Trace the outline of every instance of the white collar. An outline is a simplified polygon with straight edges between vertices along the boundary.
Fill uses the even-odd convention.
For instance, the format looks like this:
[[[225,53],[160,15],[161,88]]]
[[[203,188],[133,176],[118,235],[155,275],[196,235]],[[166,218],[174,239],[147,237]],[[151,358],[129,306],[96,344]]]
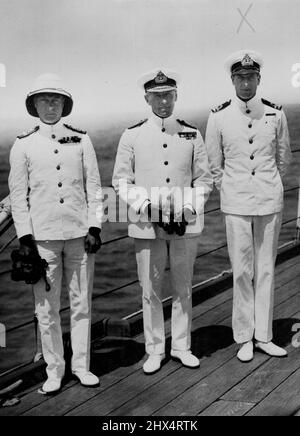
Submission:
[[[177,131],[178,127],[176,117],[173,113],[170,117],[166,118],[161,118],[152,112],[151,113],[149,120],[150,120],[157,126],[161,129],[165,129],[165,132],[169,133],[173,133]]]
[[[63,129],[63,121],[61,118],[61,120],[56,123],[57,124],[52,124],[52,125],[44,123],[40,120],[39,121],[39,131],[46,136],[53,135],[58,135]]]
[[[237,95],[233,96],[233,101],[242,113],[247,116],[253,119],[259,119],[263,116],[264,110],[264,106],[262,102],[261,97],[260,95],[256,94],[252,99],[246,102],[237,97]]]

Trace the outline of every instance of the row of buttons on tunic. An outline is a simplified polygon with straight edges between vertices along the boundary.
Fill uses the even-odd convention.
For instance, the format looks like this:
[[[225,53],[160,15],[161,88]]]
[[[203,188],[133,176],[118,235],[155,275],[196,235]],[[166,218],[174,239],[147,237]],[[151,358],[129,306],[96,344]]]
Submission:
[[[59,165],[57,165],[56,169],[59,171],[61,168],[61,166]],[[62,183],[60,181],[58,184],[59,189],[60,188],[62,187]],[[64,200],[62,197],[60,200],[61,205],[62,204],[64,204]],[[59,152],[58,148],[57,150],[56,148],[54,151],[55,154],[58,154]],[[52,139],[54,139],[57,137],[55,136],[57,135],[53,134],[51,135]]]
[[[248,125],[249,128],[252,128],[253,126],[253,125],[251,121]],[[249,141],[250,144],[254,144],[252,143],[254,142],[252,138],[250,138]],[[250,108],[249,110],[248,108],[246,111],[247,114],[250,114],[251,112]],[[254,160],[254,156],[253,153],[250,157],[251,160]],[[255,174],[255,170],[253,170],[252,173],[253,177]]]
[[[61,168],[61,166],[59,165],[57,165],[56,169],[59,171]],[[60,188],[62,187],[62,183],[60,181],[58,184],[59,189]],[[62,197],[60,200],[61,205],[62,204],[64,203],[64,199]],[[56,154],[59,152],[56,148],[56,150],[54,150],[55,155]],[[52,135],[52,137],[54,136],[56,135]]]
[[[166,160],[164,163],[165,166],[168,166],[169,164],[168,160],[167,162]],[[167,144],[163,144],[163,146],[165,149],[169,146]],[[167,178],[166,181],[168,183],[170,183],[170,178]],[[165,129],[162,129],[162,131],[165,131]]]
[[[254,156],[253,153],[250,157],[250,160],[254,160]],[[252,142],[254,142],[252,138],[250,140],[249,138],[249,143],[252,144],[254,143]],[[253,177],[256,173],[255,170],[253,170],[252,173]],[[250,125],[249,126],[250,128]],[[252,128],[252,125],[251,126]]]
[[[252,128],[253,126],[252,122],[251,121],[248,125],[249,128]],[[252,138],[250,138],[249,141],[250,144],[254,144],[252,143],[254,142]],[[250,114],[251,112],[250,108],[249,110],[248,108],[246,111],[247,114]],[[251,160],[254,160],[254,156],[253,153],[250,157]],[[253,177],[256,174],[254,169],[252,172]]]
[[[251,129],[253,126],[252,122],[251,121],[248,125],[248,129],[249,128]],[[252,138],[250,138],[249,141],[250,144],[254,144],[252,143],[254,142]],[[246,111],[247,114],[250,114],[251,112],[250,108],[249,110],[248,108]],[[250,157],[251,160],[254,160],[254,156],[253,153]],[[252,172],[253,177],[256,174],[254,169]]]

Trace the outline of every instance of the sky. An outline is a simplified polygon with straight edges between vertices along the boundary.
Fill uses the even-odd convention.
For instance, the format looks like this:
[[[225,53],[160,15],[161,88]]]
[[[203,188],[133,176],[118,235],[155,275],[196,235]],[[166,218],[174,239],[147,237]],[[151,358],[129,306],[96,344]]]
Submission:
[[[230,79],[224,68],[224,61],[231,52],[245,48],[257,50],[263,55],[265,66],[262,72],[261,94],[277,104],[300,102],[300,88],[292,87],[292,66],[300,61],[300,28],[299,24],[300,0],[50,0],[0,0],[0,85],[4,84],[3,67],[6,71],[5,87],[0,87],[0,121],[3,126],[11,122],[31,125],[35,122],[26,112],[24,102],[36,76],[46,72],[54,72],[62,76],[75,101],[72,118],[82,125],[87,120],[94,120],[100,123],[137,113],[141,119],[148,110],[142,92],[136,83],[140,75],[154,68],[170,67],[182,75],[177,110],[204,111],[227,100],[232,96],[233,90]]]

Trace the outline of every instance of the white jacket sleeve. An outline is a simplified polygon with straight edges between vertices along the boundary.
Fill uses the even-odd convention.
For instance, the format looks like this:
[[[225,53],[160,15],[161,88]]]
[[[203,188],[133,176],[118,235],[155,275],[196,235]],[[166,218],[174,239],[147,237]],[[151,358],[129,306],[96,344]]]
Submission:
[[[114,170],[112,183],[114,188],[121,199],[133,209],[136,214],[140,214],[142,206],[148,202],[149,202],[148,194],[146,189],[135,184],[135,176],[134,172],[135,166],[134,147],[133,142],[134,138],[131,132],[126,130],[121,137],[118,148]]]
[[[277,131],[277,140],[276,161],[279,172],[282,178],[286,174],[288,167],[292,159],[292,155],[290,146],[290,142],[288,126],[286,117],[284,112],[282,110],[281,116],[279,120]]]
[[[197,130],[197,139],[194,143],[193,159],[192,174],[192,186],[187,196],[185,195],[185,202],[184,206],[188,206],[191,205],[198,215],[204,213],[204,205],[208,199],[209,195],[213,188],[213,179],[209,167],[207,152],[200,132]]]
[[[217,121],[217,117],[215,114],[211,113],[209,117],[207,125],[206,132],[205,142],[208,155],[209,162],[210,168],[216,188],[220,191],[222,181],[224,166],[224,157],[222,147],[222,138],[221,133],[218,127]]]
[[[96,154],[94,148],[90,139],[88,135],[85,135],[83,147],[83,164],[84,178],[87,202],[88,212],[88,227],[96,227],[101,228],[101,224],[103,219],[103,202],[100,177]]]
[[[28,177],[28,169],[26,153],[22,141],[17,139],[12,148],[10,154],[10,168],[9,181],[10,197],[12,214],[18,238],[28,234],[33,234],[28,202],[28,190],[29,186]]]

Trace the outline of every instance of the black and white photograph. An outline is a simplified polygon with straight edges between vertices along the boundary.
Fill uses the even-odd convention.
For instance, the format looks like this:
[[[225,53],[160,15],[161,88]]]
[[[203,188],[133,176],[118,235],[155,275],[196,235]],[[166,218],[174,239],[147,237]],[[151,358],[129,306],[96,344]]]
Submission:
[[[0,0],[0,416],[94,416],[97,432],[199,432],[203,416],[300,416],[300,4],[297,0]]]

